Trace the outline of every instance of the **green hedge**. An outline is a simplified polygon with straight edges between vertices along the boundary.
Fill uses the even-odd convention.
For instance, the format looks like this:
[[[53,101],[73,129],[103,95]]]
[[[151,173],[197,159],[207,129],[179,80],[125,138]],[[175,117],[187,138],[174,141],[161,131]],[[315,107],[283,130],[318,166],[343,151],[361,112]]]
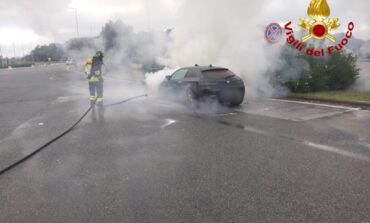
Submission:
[[[26,67],[30,67],[34,64],[31,62],[26,62],[22,63],[10,64],[11,67],[14,68]],[[9,67],[5,64],[4,63],[2,67],[0,65],[0,68],[8,68]]]
[[[334,53],[330,56],[322,58],[317,58],[310,56],[298,56],[292,53],[290,49],[284,49],[284,50],[281,56],[284,61],[284,66],[276,72],[276,80],[281,84],[287,87],[291,92],[296,93],[318,92],[323,91],[337,91],[346,90],[354,84],[359,75],[360,69],[357,68],[357,58],[352,55],[351,53],[339,52]]]

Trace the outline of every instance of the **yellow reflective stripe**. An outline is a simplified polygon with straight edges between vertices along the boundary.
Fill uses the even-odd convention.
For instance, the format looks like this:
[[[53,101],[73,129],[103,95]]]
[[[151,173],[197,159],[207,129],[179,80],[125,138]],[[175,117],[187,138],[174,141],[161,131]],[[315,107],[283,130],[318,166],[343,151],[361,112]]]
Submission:
[[[99,82],[99,78],[95,76],[92,76],[89,80],[89,82]]]
[[[97,98],[97,100],[95,101],[99,102],[103,102],[103,98]]]
[[[90,100],[93,101],[97,100],[97,97],[95,96],[90,96]]]

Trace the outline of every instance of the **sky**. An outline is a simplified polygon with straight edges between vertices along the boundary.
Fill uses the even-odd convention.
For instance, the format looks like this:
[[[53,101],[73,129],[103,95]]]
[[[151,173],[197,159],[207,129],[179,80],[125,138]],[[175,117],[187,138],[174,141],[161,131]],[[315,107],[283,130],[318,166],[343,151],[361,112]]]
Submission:
[[[37,45],[55,42],[63,43],[69,39],[77,36],[75,11],[77,13],[79,36],[84,37],[96,36],[107,21],[120,19],[131,26],[137,31],[160,30],[168,28],[176,29],[179,20],[178,15],[182,15],[182,20],[193,15],[192,11],[197,9],[197,0],[189,7],[188,0],[62,0],[0,0],[0,41],[1,53],[6,56],[21,56],[27,53]],[[356,24],[355,37],[366,40],[370,39],[370,17],[368,11],[370,4],[370,0],[328,0],[331,10],[331,17],[338,17],[342,25],[339,31],[344,31],[347,23],[352,20]],[[306,13],[310,0],[272,0],[266,3],[259,13],[261,19],[255,22],[256,27],[266,26],[271,22],[278,22],[282,24],[291,21],[297,25],[300,18],[308,17]],[[246,0],[242,7],[254,7],[255,2]],[[228,1],[225,1],[225,10],[228,10]],[[209,5],[211,10],[203,13],[212,13],[212,4]],[[250,32],[259,32],[258,28]]]

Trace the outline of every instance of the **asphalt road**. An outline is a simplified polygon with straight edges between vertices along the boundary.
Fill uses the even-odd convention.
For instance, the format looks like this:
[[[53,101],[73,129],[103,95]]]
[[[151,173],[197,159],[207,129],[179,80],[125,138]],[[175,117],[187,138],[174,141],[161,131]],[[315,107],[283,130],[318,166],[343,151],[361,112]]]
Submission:
[[[230,109],[211,104],[203,105],[198,111],[192,111],[176,104],[147,97],[101,111],[96,109],[71,133],[50,146],[31,159],[0,177],[0,222],[203,222],[241,222],[353,222],[370,223],[370,112],[353,108],[267,99],[251,101],[236,109]],[[80,73],[67,71],[65,67],[59,66],[6,70],[0,70],[0,169],[31,152],[72,125],[89,106],[87,84]],[[148,90],[136,83],[110,76],[106,81],[106,104],[144,93]]]

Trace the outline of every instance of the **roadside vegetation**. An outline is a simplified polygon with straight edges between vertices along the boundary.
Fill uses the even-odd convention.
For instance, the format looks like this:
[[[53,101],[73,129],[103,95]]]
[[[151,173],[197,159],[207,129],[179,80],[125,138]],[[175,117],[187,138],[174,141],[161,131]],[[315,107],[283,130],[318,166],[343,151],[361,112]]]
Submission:
[[[319,58],[303,55],[295,55],[288,47],[281,55],[286,62],[284,66],[278,71],[276,77],[279,83],[280,84],[285,86],[293,93],[307,93],[329,91],[343,91],[349,89],[354,84],[358,77],[360,69],[357,66],[357,58],[350,53],[340,52],[335,52],[330,56],[323,58]]]
[[[9,67],[15,68],[22,67],[31,67],[33,64],[34,63],[30,61],[16,60],[14,58],[10,59],[5,59],[0,57],[0,69],[5,69]]]
[[[37,46],[27,55],[23,57],[19,58],[5,58],[0,56],[0,69],[2,68],[6,68],[10,67],[14,68],[23,67],[30,67],[36,63],[43,62],[57,62],[65,60],[67,58],[64,51],[63,50],[61,45],[53,43],[52,43],[48,45]]]
[[[281,67],[275,75],[277,84],[285,86],[295,97],[310,98],[330,100],[341,101],[347,101],[370,102],[370,89],[366,92],[359,92],[351,89],[360,75],[360,70],[357,66],[357,58],[350,53],[344,52],[335,52],[331,56],[323,58],[318,58],[302,55],[297,55],[288,47],[283,50],[281,56],[285,61],[284,66]]]
[[[365,102],[370,103],[370,91],[366,92],[350,91],[332,91],[328,92],[318,92],[312,93],[298,94],[294,94],[294,96],[298,96],[314,98],[319,99],[331,100],[340,101],[348,101],[361,102]]]

